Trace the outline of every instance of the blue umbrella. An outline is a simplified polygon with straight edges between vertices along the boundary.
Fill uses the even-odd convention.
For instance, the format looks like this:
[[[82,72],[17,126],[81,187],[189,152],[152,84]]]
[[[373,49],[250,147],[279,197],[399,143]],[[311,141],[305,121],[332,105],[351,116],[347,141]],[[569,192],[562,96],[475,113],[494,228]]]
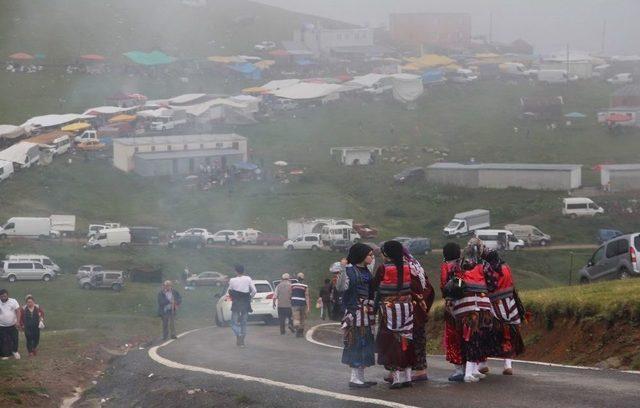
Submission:
[[[587,115],[577,112],[570,112],[572,113],[565,114],[564,117],[568,118],[577,119],[586,118],[587,116]]]

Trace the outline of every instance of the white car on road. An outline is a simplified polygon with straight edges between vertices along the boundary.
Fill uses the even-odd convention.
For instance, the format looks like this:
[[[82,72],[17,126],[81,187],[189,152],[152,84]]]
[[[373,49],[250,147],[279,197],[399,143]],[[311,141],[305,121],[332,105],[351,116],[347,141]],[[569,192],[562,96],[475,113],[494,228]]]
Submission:
[[[273,303],[274,291],[271,283],[266,280],[253,280],[257,292],[251,302],[252,313],[249,314],[248,321],[262,321],[266,324],[270,324],[278,318],[277,314],[277,310],[273,308]],[[222,294],[216,304],[215,317],[215,322],[217,326],[224,326],[229,324],[231,320],[231,306],[232,302],[228,293],[228,286]]]
[[[214,234],[210,233],[207,229],[201,228],[191,228],[187,230],[182,232],[180,232],[175,234],[176,237],[182,237],[195,235],[202,236],[204,241],[208,244],[213,244],[215,240],[214,238]]]
[[[227,243],[230,245],[234,246],[238,244],[243,242],[243,237],[239,234],[237,230],[222,230],[213,234],[212,237],[214,243]]]
[[[300,249],[318,250],[323,247],[323,243],[321,239],[321,234],[314,233],[312,234],[306,234],[299,236],[293,240],[288,240],[284,242],[283,247],[289,250]]]

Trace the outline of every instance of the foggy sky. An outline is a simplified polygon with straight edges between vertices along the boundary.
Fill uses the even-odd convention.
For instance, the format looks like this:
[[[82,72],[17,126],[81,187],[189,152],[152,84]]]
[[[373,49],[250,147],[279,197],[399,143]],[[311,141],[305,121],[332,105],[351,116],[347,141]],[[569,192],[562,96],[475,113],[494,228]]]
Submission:
[[[600,52],[602,45],[603,24],[606,19],[605,53],[609,55],[620,54],[640,54],[640,0],[255,0],[259,2],[310,14],[318,15],[362,25],[379,26],[388,24],[388,14],[395,12],[467,12],[473,15],[473,35],[487,35],[489,31],[489,14],[493,13],[493,39],[499,41],[512,41],[518,38],[522,38],[534,44],[536,53],[551,53],[565,48],[568,42],[573,49],[594,52]]]

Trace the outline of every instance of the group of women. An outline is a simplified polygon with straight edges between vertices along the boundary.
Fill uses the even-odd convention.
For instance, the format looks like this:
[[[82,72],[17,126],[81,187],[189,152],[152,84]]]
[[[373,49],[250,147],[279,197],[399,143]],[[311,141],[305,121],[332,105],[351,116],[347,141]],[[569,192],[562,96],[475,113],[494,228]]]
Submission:
[[[366,381],[364,370],[376,364],[383,365],[389,374],[383,379],[394,389],[409,387],[414,382],[427,381],[426,342],[425,328],[435,292],[419,262],[410,255],[400,242],[391,240],[384,243],[380,249],[383,263],[374,268],[376,253],[367,245],[359,243],[351,247],[347,258],[341,261],[342,269],[337,280],[336,289],[342,293],[344,314],[342,325],[344,346],[342,362],[351,368],[349,388],[366,388],[376,385],[376,381]],[[496,251],[488,251],[479,240],[473,238],[463,252],[456,243],[448,243],[443,249],[444,259],[441,268],[441,288],[445,302],[445,320],[444,343],[447,361],[455,365],[455,372],[449,377],[450,381],[478,382],[489,371],[486,363],[488,357],[504,357],[504,375],[512,375],[511,358],[525,350],[518,327],[525,313],[515,291],[510,270]],[[378,324],[377,334],[373,336],[376,319]]]

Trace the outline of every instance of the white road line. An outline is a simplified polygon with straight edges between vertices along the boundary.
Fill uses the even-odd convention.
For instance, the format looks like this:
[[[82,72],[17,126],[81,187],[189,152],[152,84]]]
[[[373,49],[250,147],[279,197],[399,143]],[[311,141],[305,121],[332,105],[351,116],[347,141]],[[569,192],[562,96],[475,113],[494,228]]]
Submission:
[[[596,367],[567,365],[545,362],[522,360],[511,360],[514,362],[525,364],[542,366],[583,370],[602,371],[606,370]],[[330,348],[341,349],[343,348],[318,341],[313,338],[316,329],[327,326],[339,326],[341,323],[323,323],[310,328],[306,334],[306,340],[314,344]],[[640,375],[640,371],[632,370],[612,370],[619,372]],[[489,358],[490,360],[499,361],[503,361],[503,359],[497,358]],[[432,355],[434,357],[444,357],[444,355]]]
[[[382,406],[396,408],[419,408],[412,406],[380,399],[361,397],[353,395],[339,393],[301,385],[291,384],[260,377],[256,377],[211,369],[179,363],[160,356],[157,351],[161,348],[173,342],[175,340],[168,340],[161,344],[153,347],[148,350],[148,354],[151,359],[158,363],[171,368],[203,373],[232,379],[258,383],[285,389],[292,391],[332,398],[338,400]],[[194,332],[205,329],[201,328],[185,332],[177,336],[179,338]]]

